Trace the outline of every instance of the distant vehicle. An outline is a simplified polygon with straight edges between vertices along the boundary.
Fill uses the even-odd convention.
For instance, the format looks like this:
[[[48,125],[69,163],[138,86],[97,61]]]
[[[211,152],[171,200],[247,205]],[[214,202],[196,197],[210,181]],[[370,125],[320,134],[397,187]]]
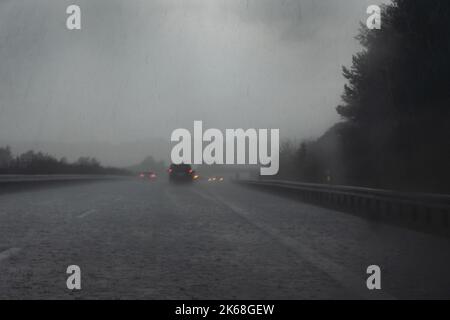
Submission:
[[[185,164],[181,164],[177,165],[172,163],[168,171],[169,173],[169,180],[172,182],[193,182],[193,181],[198,179],[199,177],[192,168],[191,165]]]
[[[148,171],[150,172],[143,172],[139,174],[139,177],[142,179],[146,179],[155,180],[157,177],[156,173],[152,171]]]
[[[223,182],[224,180],[225,179],[221,176],[213,176],[208,178],[208,182]]]

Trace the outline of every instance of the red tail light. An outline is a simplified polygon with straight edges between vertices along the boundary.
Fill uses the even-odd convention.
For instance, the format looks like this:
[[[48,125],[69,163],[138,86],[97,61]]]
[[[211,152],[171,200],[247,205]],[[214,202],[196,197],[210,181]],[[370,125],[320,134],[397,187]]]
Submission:
[[[191,170],[190,168],[188,171],[189,174],[192,174],[193,172],[192,168]]]

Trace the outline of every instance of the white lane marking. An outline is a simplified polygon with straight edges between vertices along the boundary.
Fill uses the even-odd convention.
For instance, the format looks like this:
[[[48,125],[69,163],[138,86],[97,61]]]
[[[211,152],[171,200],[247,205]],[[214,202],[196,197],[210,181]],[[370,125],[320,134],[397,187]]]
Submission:
[[[207,194],[198,190],[192,190],[197,194],[208,200],[223,204],[243,218],[248,222],[274,238],[294,252],[299,256],[329,276],[349,291],[353,292],[363,299],[371,300],[376,299],[391,300],[395,300],[395,297],[384,291],[369,291],[366,286],[365,272],[358,276],[343,266],[327,258],[316,251],[309,246],[305,245],[293,238],[285,235],[273,227],[250,218],[250,214],[245,210],[226,200],[222,197],[217,195]]]
[[[98,211],[95,209],[90,209],[92,210],[88,210],[83,212],[76,217],[80,218],[84,218],[89,215]]]
[[[0,261],[5,260],[16,254],[22,250],[19,248],[11,248],[2,252],[0,252]]]

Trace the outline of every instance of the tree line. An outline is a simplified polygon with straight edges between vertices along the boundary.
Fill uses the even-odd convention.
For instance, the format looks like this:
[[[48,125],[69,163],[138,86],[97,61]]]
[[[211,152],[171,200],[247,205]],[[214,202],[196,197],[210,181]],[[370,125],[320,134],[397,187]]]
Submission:
[[[48,154],[31,150],[16,156],[13,155],[10,146],[0,147],[0,174],[106,174],[121,175],[128,174],[128,171],[123,169],[102,166],[101,163],[94,158],[88,157],[81,157],[76,161],[71,163],[65,158],[58,159]]]
[[[434,192],[450,192],[450,0],[393,0],[391,4],[382,7],[382,26],[380,30],[369,30],[362,24],[357,38],[363,47],[362,51],[354,54],[351,67],[343,67],[343,75],[347,81],[342,96],[343,104],[336,107],[342,121],[331,128],[321,137],[315,141],[306,141],[298,145],[287,142],[282,146],[280,156],[280,177],[297,179],[311,182],[345,184],[395,189]]]

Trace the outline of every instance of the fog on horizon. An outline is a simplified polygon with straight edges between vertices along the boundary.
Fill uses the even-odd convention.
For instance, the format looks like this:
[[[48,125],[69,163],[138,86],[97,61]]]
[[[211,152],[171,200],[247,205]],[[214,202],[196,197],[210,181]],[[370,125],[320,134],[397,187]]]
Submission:
[[[177,128],[192,128],[194,120],[202,120],[207,128],[280,128],[282,138],[299,139],[317,137],[339,119],[335,109],[339,103],[345,80],[341,74],[341,65],[350,65],[352,57],[360,48],[355,38],[361,21],[365,21],[367,5],[383,2],[370,0],[278,0],[186,0],[130,0],[62,1],[0,0],[0,146],[10,145],[16,154],[31,148],[74,160],[80,156],[94,156],[106,165],[125,166],[139,162],[148,155],[167,160],[170,147],[170,133]],[[82,31],[66,30],[66,7],[71,4],[80,5],[82,14]]]

